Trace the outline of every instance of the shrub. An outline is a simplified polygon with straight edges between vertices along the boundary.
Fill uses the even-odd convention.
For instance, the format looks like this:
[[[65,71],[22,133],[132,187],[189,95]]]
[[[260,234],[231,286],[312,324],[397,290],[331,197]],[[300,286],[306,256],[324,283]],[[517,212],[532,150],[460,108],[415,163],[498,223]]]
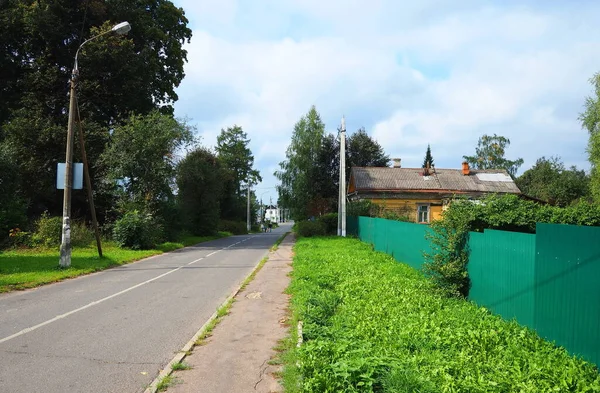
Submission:
[[[242,221],[220,220],[218,226],[218,231],[223,232],[229,232],[234,235],[238,235],[247,234],[247,223]]]
[[[72,246],[79,247],[86,247],[95,241],[95,236],[93,230],[87,226],[84,222],[80,221],[73,221],[71,225],[71,242]]]
[[[374,203],[369,200],[359,200],[355,201],[348,202],[347,209],[347,216],[353,216],[357,217],[359,216],[376,217],[378,216],[380,208],[377,204]]]
[[[19,228],[14,228],[9,231],[9,242],[10,246],[15,248],[30,247],[32,244],[31,235],[29,232],[23,231]]]
[[[490,229],[534,233],[536,228],[536,223],[542,222],[549,223],[596,226],[600,225],[600,206],[581,201],[567,207],[562,207],[542,205],[532,201],[522,199],[515,194],[499,195],[490,194],[476,203],[470,201],[459,199],[452,202],[447,210],[443,212],[441,220],[433,221],[431,225],[432,232],[429,236],[433,252],[425,255],[424,269],[440,287],[455,295],[467,296],[470,284],[467,269],[469,254],[467,247],[469,232]]]
[[[320,221],[301,221],[296,223],[296,232],[299,237],[325,236],[326,230],[324,223]]]
[[[56,216],[51,216],[45,211],[37,220],[35,223],[35,231],[32,236],[32,240],[34,244],[44,247],[48,247],[50,248],[59,246],[61,242],[62,230],[62,217]]]
[[[338,221],[338,214],[336,213],[330,213],[322,215],[320,218],[319,216],[319,221],[323,223],[325,228],[325,233],[328,235],[334,235],[337,233]]]
[[[125,247],[133,249],[150,249],[156,246],[162,239],[162,228],[151,215],[134,210],[126,213],[123,217],[116,221],[113,230],[113,237],[120,247]]]

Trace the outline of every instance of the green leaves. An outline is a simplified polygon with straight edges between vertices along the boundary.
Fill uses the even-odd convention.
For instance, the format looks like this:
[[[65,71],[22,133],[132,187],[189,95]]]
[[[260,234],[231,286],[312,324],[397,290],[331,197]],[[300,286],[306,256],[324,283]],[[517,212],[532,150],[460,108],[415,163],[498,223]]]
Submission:
[[[481,232],[485,229],[494,229],[532,233],[536,231],[536,222],[547,223],[582,225],[600,225],[600,206],[582,200],[567,207],[544,205],[509,194],[499,195],[491,194],[478,201],[470,201],[462,199],[455,199],[443,213],[441,220],[433,221],[430,226],[432,230],[428,237],[431,242],[433,252],[425,254],[425,261],[424,270],[438,285],[452,295],[467,296],[470,284],[467,272],[467,265],[469,256],[468,243],[469,230]]]
[[[412,268],[394,261],[390,256],[372,251],[368,245],[346,238],[313,238],[298,240],[295,249],[293,280],[289,290],[292,295],[292,309],[297,318],[304,321],[304,343],[297,352],[302,379],[302,392],[486,392],[600,392],[600,378],[594,366],[568,355],[566,351],[540,339],[536,334],[512,321],[506,321],[469,302],[444,296],[433,283]]]
[[[524,160],[521,158],[514,160],[509,160],[504,157],[506,148],[510,145],[510,141],[508,138],[494,134],[493,136],[485,135],[479,138],[478,145],[476,148],[476,154],[473,156],[462,156],[474,169],[505,169],[511,176],[515,176],[519,167],[523,164]]]

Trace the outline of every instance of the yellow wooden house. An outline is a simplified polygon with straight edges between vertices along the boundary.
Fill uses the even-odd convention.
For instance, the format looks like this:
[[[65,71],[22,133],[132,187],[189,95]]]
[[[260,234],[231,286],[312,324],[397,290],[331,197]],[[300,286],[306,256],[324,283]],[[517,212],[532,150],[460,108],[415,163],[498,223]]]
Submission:
[[[406,216],[418,223],[428,223],[441,217],[442,212],[452,199],[460,196],[476,199],[490,193],[503,193],[522,194],[508,173],[504,170],[476,170],[470,169],[468,163],[463,163],[462,169],[414,168],[399,168],[399,160],[395,160],[395,167],[352,167],[348,191],[348,197],[351,201],[367,199],[380,206],[386,211],[395,213],[402,216]]]

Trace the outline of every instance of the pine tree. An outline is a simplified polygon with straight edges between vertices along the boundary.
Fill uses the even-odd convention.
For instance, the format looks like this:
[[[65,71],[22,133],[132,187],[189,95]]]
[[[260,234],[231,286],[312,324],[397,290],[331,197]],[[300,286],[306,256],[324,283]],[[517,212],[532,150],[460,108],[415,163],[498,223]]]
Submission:
[[[422,168],[426,168],[429,163],[429,168],[433,168],[434,166],[434,161],[432,157],[430,146],[429,143],[426,152],[426,154]]]

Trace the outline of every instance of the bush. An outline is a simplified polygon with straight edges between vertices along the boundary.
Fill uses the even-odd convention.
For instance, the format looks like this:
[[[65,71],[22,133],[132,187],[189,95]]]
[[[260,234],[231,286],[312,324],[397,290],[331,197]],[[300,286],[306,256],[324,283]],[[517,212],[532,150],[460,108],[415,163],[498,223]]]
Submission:
[[[338,214],[336,213],[330,213],[322,215],[320,218],[319,216],[319,221],[323,223],[325,228],[325,233],[328,235],[334,235],[337,233],[338,221]]]
[[[441,220],[433,221],[430,226],[432,230],[428,237],[431,242],[433,252],[425,255],[426,262],[423,269],[434,279],[438,285],[455,295],[467,296],[470,283],[467,270],[469,252],[467,248],[469,232],[474,231],[480,232],[486,229],[491,229],[531,233],[535,233],[537,223],[548,223],[595,226],[600,226],[600,206],[581,201],[567,207],[550,206],[523,199],[516,195],[509,194],[503,195],[490,194],[477,202],[459,199],[453,201],[447,210],[443,212]]]
[[[150,249],[156,246],[162,239],[162,228],[157,222],[152,215],[143,213],[136,210],[126,213],[123,217],[116,221],[113,230],[113,237],[120,247],[125,247],[138,250],[141,249]]]
[[[48,212],[44,212],[35,223],[35,230],[32,236],[32,240],[34,244],[44,247],[52,248],[61,245],[62,227],[62,217],[56,216],[50,216]]]
[[[326,236],[326,228],[324,223],[320,221],[301,221],[296,223],[295,228],[298,237],[305,237],[322,236]]]
[[[80,221],[73,221],[71,225],[71,245],[75,247],[86,247],[95,241],[95,237],[93,229],[89,228],[84,222]]]
[[[31,247],[32,244],[31,235],[29,232],[23,231],[19,228],[14,228],[9,231],[9,245],[14,248]]]
[[[234,235],[238,235],[247,234],[247,223],[242,221],[220,220],[218,226],[218,231],[223,232],[229,232]]]

